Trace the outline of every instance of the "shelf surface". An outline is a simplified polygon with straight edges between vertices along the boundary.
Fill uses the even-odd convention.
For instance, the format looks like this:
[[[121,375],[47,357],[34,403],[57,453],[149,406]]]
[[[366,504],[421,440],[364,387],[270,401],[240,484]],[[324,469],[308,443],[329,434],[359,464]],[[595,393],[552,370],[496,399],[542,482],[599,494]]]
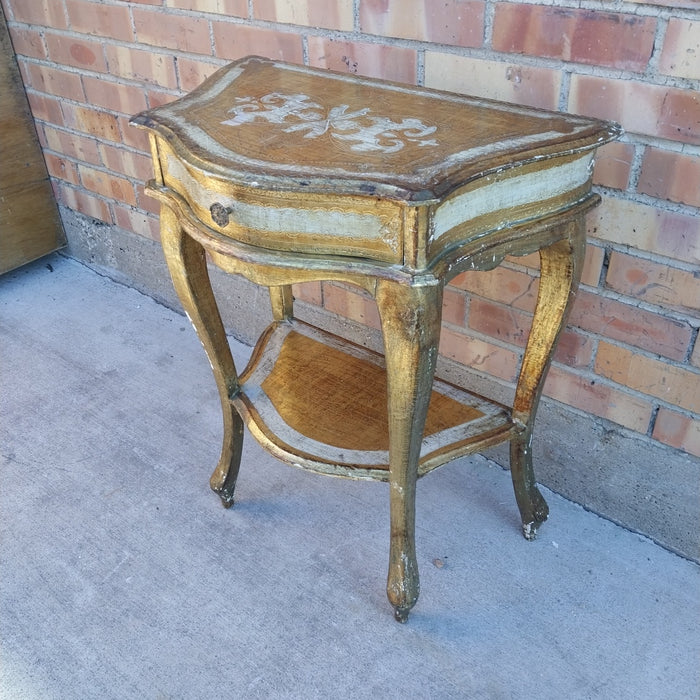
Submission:
[[[299,321],[273,323],[261,338],[249,365],[241,377],[241,390],[231,399],[253,434],[269,449],[286,462],[315,471],[341,476],[387,480],[389,476],[389,446],[387,408],[387,387],[383,356]],[[509,409],[440,380],[434,381],[422,444],[419,471],[421,475],[454,458],[509,439],[515,430]]]

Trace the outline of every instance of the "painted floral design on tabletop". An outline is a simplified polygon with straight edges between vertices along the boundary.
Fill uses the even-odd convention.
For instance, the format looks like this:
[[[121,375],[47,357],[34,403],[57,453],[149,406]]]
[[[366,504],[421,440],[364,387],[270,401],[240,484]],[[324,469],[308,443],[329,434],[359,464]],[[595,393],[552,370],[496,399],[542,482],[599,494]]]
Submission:
[[[303,133],[303,138],[316,138],[327,133],[334,139],[350,142],[350,149],[357,152],[380,152],[387,154],[399,152],[408,142],[419,146],[437,146],[437,141],[430,137],[438,127],[429,125],[416,118],[405,118],[398,123],[387,117],[373,114],[369,107],[352,110],[345,104],[327,108],[311,100],[306,94],[287,95],[273,92],[259,98],[247,97],[236,97],[236,105],[228,111],[234,116],[220,123],[230,126],[238,126],[262,119],[272,124],[284,125],[283,133]]]

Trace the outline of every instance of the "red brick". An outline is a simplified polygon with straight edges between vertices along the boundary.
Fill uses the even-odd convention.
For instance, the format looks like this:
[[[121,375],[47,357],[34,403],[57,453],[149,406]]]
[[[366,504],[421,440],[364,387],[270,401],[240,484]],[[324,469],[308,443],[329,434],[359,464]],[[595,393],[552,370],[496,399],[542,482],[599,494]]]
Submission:
[[[32,58],[43,59],[47,57],[46,47],[42,35],[37,29],[14,26],[9,26],[13,49],[18,56],[27,56]]]
[[[609,288],[621,293],[650,303],[683,311],[700,309],[700,275],[690,272],[614,251],[611,256],[606,282]]]
[[[600,278],[605,256],[605,252],[603,248],[594,245],[589,242],[586,247],[585,252],[583,268],[581,274],[581,284],[596,287],[599,285]],[[535,252],[526,256],[507,256],[506,261],[531,268],[534,274],[538,274],[540,267],[540,260],[539,253]]]
[[[190,15],[185,19],[181,15],[173,14],[168,14],[158,9],[154,10],[138,8],[133,8],[133,15],[136,38],[139,42],[157,47],[175,49],[179,51],[206,55],[211,53],[211,44],[208,20]]]
[[[198,12],[203,12],[243,18],[247,17],[248,13],[248,5],[247,0],[165,0],[165,6],[185,10],[192,10]],[[150,4],[161,4],[159,0],[149,0]]]
[[[666,33],[659,65],[660,73],[691,79],[700,79],[700,21],[693,21],[671,17],[669,21]]]
[[[496,304],[477,298],[473,298],[470,303],[469,316],[469,327],[478,332],[487,335],[504,342],[524,348],[532,325],[532,316],[509,307]],[[583,335],[566,329],[560,337],[554,356],[555,360],[572,367],[582,368],[589,366],[592,358],[593,344],[591,340]]]
[[[129,116],[120,116],[117,120],[122,136],[122,143],[126,146],[146,153],[150,153],[150,144],[148,136],[145,130],[136,127],[129,124]]]
[[[60,105],[60,100],[51,96],[35,93],[28,90],[27,96],[31,111],[34,119],[51,123],[57,125],[62,125],[63,116]]]
[[[160,202],[147,193],[145,189],[145,185],[142,183],[137,183],[136,188],[138,208],[144,212],[156,217],[159,217],[161,208]]]
[[[700,263],[700,217],[665,211],[656,207],[605,196],[601,205],[587,216],[588,235],[602,240],[629,246],[694,264]]]
[[[569,321],[572,325],[608,338],[621,341],[633,346],[679,361],[685,358],[692,335],[692,329],[689,324],[676,321],[622,302],[592,294],[582,290],[577,295]]]
[[[12,3],[12,18],[15,21],[37,26],[46,26],[59,29],[63,29],[67,28],[63,5],[62,3],[55,0],[33,0],[29,2],[25,0],[20,0]],[[6,8],[10,3],[5,3]]]
[[[331,283],[323,283],[323,290],[324,308],[335,313],[372,328],[380,328],[381,325],[377,308],[375,301],[366,293],[358,291],[352,291],[347,287]]]
[[[523,256],[513,255],[506,256],[505,260],[510,263],[529,268],[527,272],[531,274],[539,274],[540,266],[540,257],[538,252],[534,252]]]
[[[569,104],[568,109],[572,112],[620,122],[627,131],[692,143],[700,145],[700,93],[692,90],[686,90],[628,80],[617,80],[584,75],[573,75],[571,79]]]
[[[596,10],[583,10],[526,4],[513,4],[501,2],[495,4],[495,14],[493,30],[493,48],[498,51],[525,54],[635,71],[644,71],[653,50],[656,25],[656,18],[603,12]]]
[[[642,169],[638,185],[638,191],[652,196],[696,206],[700,206],[700,156],[686,155],[680,153],[647,146],[645,151]]]
[[[677,259],[694,263],[700,262],[700,217],[673,213],[660,210],[658,214],[658,221],[659,225],[656,242],[656,251],[660,253]]]
[[[57,193],[57,200],[61,203],[76,211],[109,224],[113,224],[113,221],[109,207],[106,202],[102,198],[89,194],[82,189],[78,189],[65,185],[61,185],[55,190]]]
[[[627,143],[614,142],[603,146],[597,151],[593,178],[594,184],[622,190],[626,189],[629,183],[632,163],[635,152],[634,145]]]
[[[360,75],[413,84],[416,82],[416,72],[417,54],[414,49],[380,44],[335,40],[322,37],[308,37],[309,65],[342,72],[356,73]]]
[[[652,415],[652,406],[650,402],[601,382],[595,378],[580,375],[556,366],[551,366],[545,384],[544,393],[548,396],[568,405],[611,421],[638,432],[646,433]]]
[[[469,328],[509,344],[524,348],[532,322],[532,316],[511,307],[493,303],[486,300],[475,297],[470,300],[468,324]]]
[[[683,450],[700,458],[700,420],[662,407],[658,412],[652,437],[666,444]]]
[[[26,71],[29,85],[35,90],[56,96],[84,102],[85,98],[81,80],[79,75],[40,64],[27,64]]]
[[[700,91],[694,90],[680,90],[668,89],[660,111],[659,125],[659,136],[670,139],[685,141],[689,143],[700,144]]]
[[[527,66],[515,63],[486,60],[449,54],[425,51],[425,82],[427,86],[450,91],[525,105],[553,109],[558,107],[561,82],[561,73],[557,70],[541,67]]]
[[[499,267],[492,271],[486,272],[466,272],[459,275],[452,280],[451,284],[458,288],[486,298],[530,312],[534,310],[537,297],[538,279],[526,273],[509,269],[505,267]]]
[[[465,295],[460,291],[447,287],[444,291],[443,299],[442,318],[444,322],[450,323],[456,326],[465,327],[466,309],[467,303]]]
[[[581,284],[587,285],[593,287],[598,287],[605,257],[605,250],[601,247],[593,245],[589,242],[586,247],[583,270],[581,276]]]
[[[157,84],[162,87],[177,89],[177,81],[174,57],[170,55],[149,51],[114,45],[106,45],[105,51],[109,67],[109,72],[114,75],[139,82],[143,81]]]
[[[70,36],[51,33],[46,33],[46,42],[50,59],[57,63],[100,72],[106,72],[107,66],[103,50],[103,45],[99,41],[86,39],[79,40]]]
[[[442,0],[438,10],[431,0],[403,0],[399,3],[392,3],[385,0],[364,0],[360,4],[360,21],[361,29],[364,33],[474,48],[482,46],[484,33],[484,13],[485,3],[478,0]]]
[[[637,354],[628,349],[601,342],[599,345],[595,364],[596,372],[619,384],[687,410],[700,413],[700,373]]]
[[[46,143],[46,147],[54,152],[68,156],[69,158],[99,165],[103,162],[99,153],[96,140],[81,134],[76,133],[54,128],[47,125],[44,129]]]
[[[190,59],[185,57],[178,57],[177,70],[179,78],[179,87],[182,92],[188,93],[197,87],[221,67],[222,63],[214,63]],[[149,104],[153,105],[149,98]]]
[[[112,114],[87,107],[77,106],[65,102],[61,105],[64,116],[64,122],[66,126],[101,139],[116,142],[121,142],[121,135],[117,118]]]
[[[44,152],[44,157],[49,175],[55,178],[63,180],[73,185],[79,186],[80,182],[76,164],[64,158],[49,152]]]
[[[254,15],[255,19],[306,26],[317,27],[347,31],[352,31],[354,27],[353,0],[257,0],[254,4]]]
[[[582,369],[590,366],[592,361],[595,342],[590,338],[582,334],[575,332],[570,329],[565,329],[560,336],[554,355],[553,359],[558,362],[572,368],[578,368]]]
[[[106,37],[123,41],[133,41],[132,26],[128,7],[119,5],[108,5],[87,0],[65,0],[71,29],[76,32]]]
[[[511,351],[485,341],[465,335],[447,327],[443,327],[441,335],[439,351],[442,356],[456,361],[473,369],[511,382],[516,379],[519,363],[518,355]]]
[[[181,94],[175,95],[166,91],[146,86],[146,97],[149,108],[152,108],[164,105],[176,99]]]
[[[281,32],[276,30],[220,21],[212,21],[215,50],[216,57],[233,60],[241,58],[251,54],[260,55],[273,59],[287,61],[299,64],[303,63],[303,56],[301,36],[290,32]]]
[[[156,241],[160,241],[160,231],[159,220],[157,217],[146,214],[136,209],[119,204],[113,204],[114,216],[116,225],[124,229],[138,234]]]
[[[296,300],[307,302],[317,306],[321,306],[323,302],[322,286],[320,282],[305,282],[293,285],[293,295]]]
[[[132,183],[125,179],[117,176],[111,173],[95,169],[85,165],[79,164],[78,168],[82,184],[85,189],[126,204],[136,205],[136,195]]]
[[[114,112],[118,112],[130,115],[145,110],[147,106],[146,98],[142,87],[129,85],[89,76],[83,76],[83,83],[87,100],[92,105],[104,108]]]
[[[153,168],[152,161],[150,156],[132,151],[119,146],[114,146],[101,143],[99,149],[105,167],[112,171],[143,182],[153,177]]]
[[[47,147],[44,132],[44,124],[35,122],[35,128],[38,142],[42,151],[46,151]]]
[[[696,339],[695,345],[691,359],[691,364],[696,367],[700,368],[700,334]]]

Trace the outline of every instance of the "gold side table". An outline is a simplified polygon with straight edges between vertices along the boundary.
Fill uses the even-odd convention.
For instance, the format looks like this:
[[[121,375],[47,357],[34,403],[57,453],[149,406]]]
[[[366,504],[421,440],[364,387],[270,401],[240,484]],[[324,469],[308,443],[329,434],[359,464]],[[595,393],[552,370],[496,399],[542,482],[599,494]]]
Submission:
[[[584,214],[599,201],[590,189],[594,149],[621,134],[615,124],[249,57],[223,68],[185,98],[135,116],[131,123],[149,129],[155,172],[147,191],[161,202],[161,239],[175,288],[209,356],[220,395],[224,422],[223,450],[210,485],[230,507],[240,463],[244,423],[265,448],[287,463],[328,474],[389,481],[391,534],[387,592],[397,620],[405,621],[420,592],[414,539],[416,478],[455,458],[509,440],[512,478],[526,538],[531,539],[549,511],[535,484],[530,447],[534,419],[545,375],[579,280],[584,248]],[[506,255],[526,255],[538,251],[542,262],[539,295],[512,408],[504,406],[434,378],[440,327],[444,284],[461,271],[495,269]],[[357,285],[376,298],[384,341],[384,355],[376,354],[294,318],[291,284],[313,280],[335,280]],[[207,273],[205,252],[218,267],[269,287],[274,321],[260,338],[247,369],[237,374]]]

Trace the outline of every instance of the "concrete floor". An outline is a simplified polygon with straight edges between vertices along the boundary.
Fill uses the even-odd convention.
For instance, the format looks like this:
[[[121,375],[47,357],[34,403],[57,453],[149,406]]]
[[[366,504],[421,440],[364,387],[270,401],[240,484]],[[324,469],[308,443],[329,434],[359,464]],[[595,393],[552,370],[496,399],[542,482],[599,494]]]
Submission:
[[[205,354],[184,317],[63,257],[55,255],[0,278],[0,698],[11,700],[111,698],[512,698],[697,699],[700,694],[700,567],[547,491],[551,515],[534,544],[521,538],[508,473],[482,457],[457,460],[419,482],[417,544],[422,580],[422,595],[406,626],[394,622],[384,591],[388,549],[388,495],[386,485],[326,478],[288,467],[267,456],[247,434],[235,508],[226,511],[207,485],[218,455],[220,430],[217,396]],[[232,344],[241,367],[250,349]]]

